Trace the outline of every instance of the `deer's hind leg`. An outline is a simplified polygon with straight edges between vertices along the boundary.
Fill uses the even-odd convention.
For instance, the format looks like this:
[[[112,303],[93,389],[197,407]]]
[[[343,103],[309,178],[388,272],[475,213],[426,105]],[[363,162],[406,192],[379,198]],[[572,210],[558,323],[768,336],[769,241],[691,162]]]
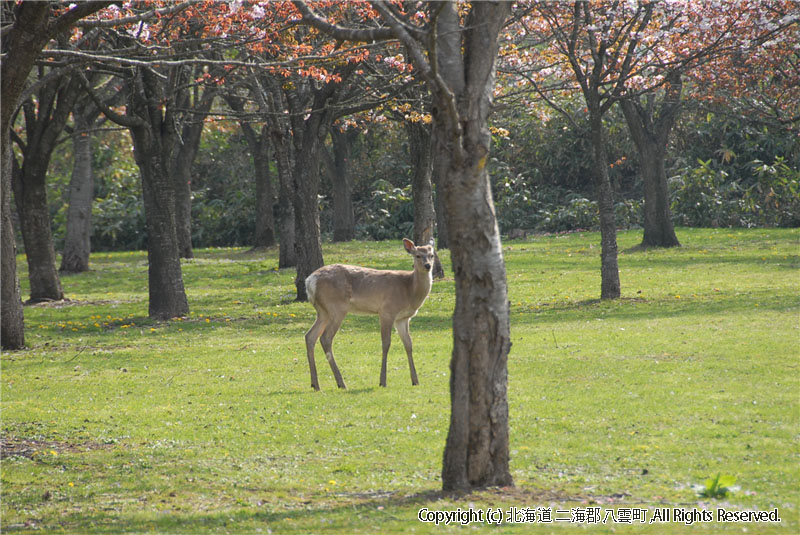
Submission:
[[[328,324],[321,336],[320,341],[322,347],[325,352],[327,359],[339,388],[346,389],[346,385],[337,366],[332,350],[332,342],[341,325],[345,315],[341,314],[336,316],[331,316]]]
[[[310,370],[311,380],[311,385],[314,390],[319,391],[320,389],[315,363],[314,348],[317,340],[325,329],[329,322],[328,314],[317,309],[317,317],[315,322],[306,334],[305,338],[307,350],[307,356]]]

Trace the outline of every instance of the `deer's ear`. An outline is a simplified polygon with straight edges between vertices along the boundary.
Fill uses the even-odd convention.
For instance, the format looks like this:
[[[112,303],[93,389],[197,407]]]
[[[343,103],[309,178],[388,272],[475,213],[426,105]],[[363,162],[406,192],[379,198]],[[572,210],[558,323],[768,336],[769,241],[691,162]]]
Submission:
[[[435,241],[433,237],[431,237],[428,243],[428,245],[432,248],[434,248],[435,244]]]
[[[416,248],[413,242],[407,238],[403,238],[403,242],[404,246],[408,253],[412,254],[414,253]]]

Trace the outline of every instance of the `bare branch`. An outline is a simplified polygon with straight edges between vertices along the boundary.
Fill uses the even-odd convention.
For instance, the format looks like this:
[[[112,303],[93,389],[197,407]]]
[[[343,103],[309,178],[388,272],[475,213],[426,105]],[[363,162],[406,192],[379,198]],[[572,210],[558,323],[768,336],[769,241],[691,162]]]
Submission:
[[[343,41],[364,42],[373,42],[381,40],[386,40],[394,38],[395,34],[391,28],[383,27],[368,29],[359,29],[345,28],[338,25],[329,23],[326,19],[315,14],[307,5],[303,0],[293,0],[293,3],[301,14],[305,22],[310,25],[326,34]]]

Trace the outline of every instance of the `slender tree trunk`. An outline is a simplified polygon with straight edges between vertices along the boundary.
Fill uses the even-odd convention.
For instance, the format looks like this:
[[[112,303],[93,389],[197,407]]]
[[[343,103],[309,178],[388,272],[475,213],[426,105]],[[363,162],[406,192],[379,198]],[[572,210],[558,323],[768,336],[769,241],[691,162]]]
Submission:
[[[174,191],[175,221],[179,258],[193,258],[192,239],[192,226],[191,179],[192,175],[191,170],[196,151],[184,146],[179,150],[170,175],[174,180]]]
[[[46,174],[50,153],[44,150],[45,154],[33,155],[29,153],[23,162],[22,169],[15,165],[12,174],[15,197],[29,271],[30,293],[30,302],[53,301],[63,300],[64,296],[56,266],[56,257],[53,243],[48,202],[46,192]]]
[[[90,132],[90,123],[84,114],[77,110],[74,114],[75,130],[72,137],[73,143],[74,164],[69,189],[69,202],[67,214],[66,234],[60,272],[77,273],[89,270],[90,244],[92,225],[92,208],[94,185],[92,166],[92,138]]]
[[[442,178],[447,170],[444,166],[445,162],[440,161],[436,158],[433,159],[431,181],[436,190],[434,197],[437,234],[437,249],[449,249],[449,238],[447,218],[445,215],[446,207],[444,201],[442,182]],[[435,123],[432,127],[431,141],[433,144],[437,136]],[[432,146],[430,150],[434,150]]]
[[[276,242],[275,235],[275,226],[273,208],[275,200],[269,163],[269,146],[267,142],[268,134],[265,126],[260,135],[256,137],[256,143],[250,147],[253,155],[255,178],[256,202],[256,225],[253,246],[257,248],[265,248],[274,246]]]
[[[358,131],[352,130],[342,132],[334,126],[331,131],[333,150],[333,168],[330,174],[332,187],[333,213],[333,242],[340,242],[355,240],[355,218],[353,209],[352,196],[353,186],[350,165],[351,145],[355,140]]]
[[[414,222],[413,239],[416,244],[425,244],[434,237],[434,231],[436,220],[431,179],[433,170],[432,153],[432,143],[429,126],[421,123],[404,122],[409,142],[409,151],[413,171],[412,180],[412,193],[414,209]],[[439,279],[444,278],[444,271],[438,255],[434,250],[433,277]]]
[[[618,248],[617,244],[613,192],[609,176],[605,134],[600,113],[593,113],[590,107],[590,118],[591,136],[595,162],[595,183],[600,220],[601,242],[601,299],[616,299],[620,297],[621,293],[618,263]]]
[[[297,263],[295,247],[296,240],[295,229],[294,196],[293,188],[291,147],[289,137],[284,125],[271,114],[268,119],[279,183],[278,215],[279,219],[279,269],[295,267]]]

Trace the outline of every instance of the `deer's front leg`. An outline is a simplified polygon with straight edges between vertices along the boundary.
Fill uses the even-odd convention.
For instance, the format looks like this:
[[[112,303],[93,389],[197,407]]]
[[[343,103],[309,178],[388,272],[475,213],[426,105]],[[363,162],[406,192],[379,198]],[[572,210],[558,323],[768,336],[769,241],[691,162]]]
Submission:
[[[404,345],[407,354],[411,377],[412,385],[417,385],[419,384],[413,360],[412,351],[412,339],[411,341],[409,326],[410,318],[403,319],[398,319],[395,323],[395,327]]]
[[[387,383],[386,376],[387,378],[387,365],[388,353],[391,342],[391,331],[393,322],[393,318],[384,316],[380,316],[380,320],[382,347],[382,358],[380,380],[380,386],[386,387]]]

